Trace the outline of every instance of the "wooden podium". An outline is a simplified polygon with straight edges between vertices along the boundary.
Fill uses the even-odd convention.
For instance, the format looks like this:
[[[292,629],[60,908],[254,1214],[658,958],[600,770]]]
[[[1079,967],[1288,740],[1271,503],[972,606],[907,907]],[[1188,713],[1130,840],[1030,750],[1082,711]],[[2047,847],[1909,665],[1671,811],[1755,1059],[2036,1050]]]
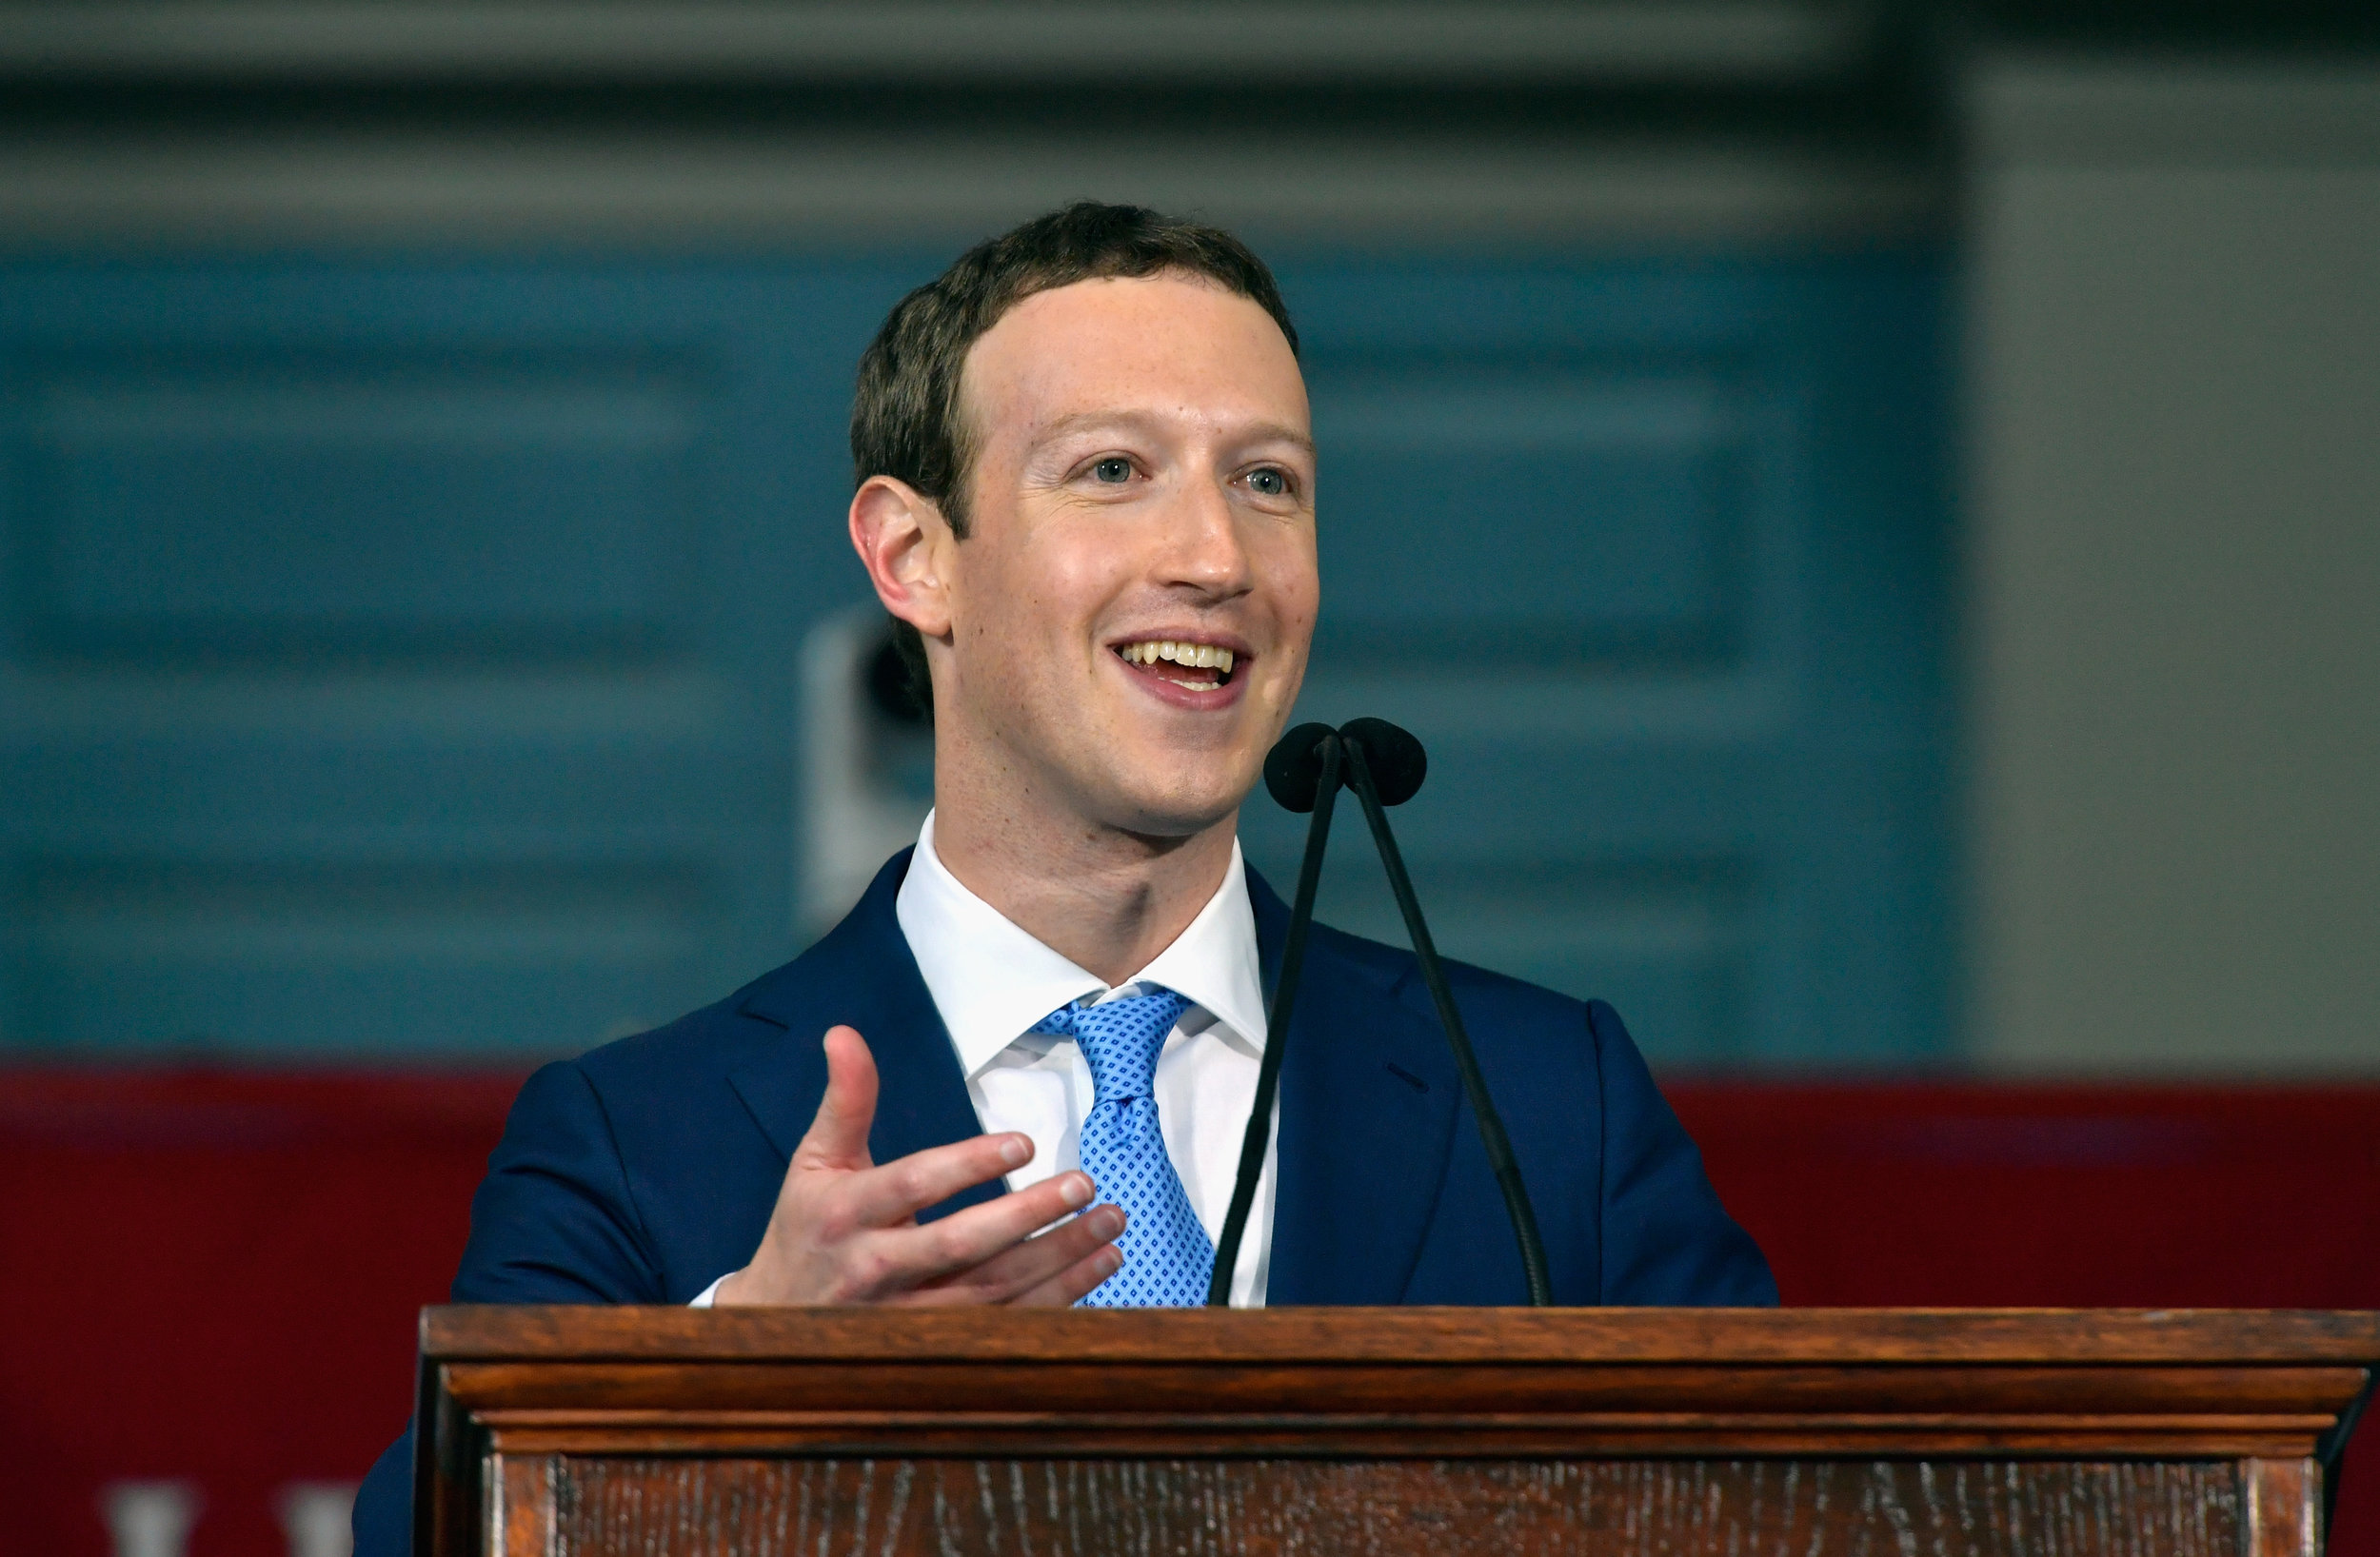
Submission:
[[[815,1557],[819,1554],[1628,1553],[1761,1557],[2118,1553],[2126,1557],[2310,1557],[2321,1547],[2324,1477],[2380,1365],[2380,1312],[2073,1311],[1310,1310],[1066,1312],[458,1308],[425,1312],[416,1492],[419,1551],[428,1554]]]

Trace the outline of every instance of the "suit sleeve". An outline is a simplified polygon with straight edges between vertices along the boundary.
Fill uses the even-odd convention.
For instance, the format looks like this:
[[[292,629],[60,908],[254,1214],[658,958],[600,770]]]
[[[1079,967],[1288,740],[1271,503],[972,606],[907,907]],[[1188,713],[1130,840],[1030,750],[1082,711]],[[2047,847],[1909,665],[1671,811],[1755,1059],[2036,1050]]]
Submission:
[[[620,1304],[665,1302],[661,1280],[602,1101],[577,1062],[561,1062],[540,1069],[522,1089],[472,1206],[470,1236],[450,1294],[455,1303]],[[352,1521],[355,1557],[409,1557],[414,1427],[410,1426],[373,1467],[358,1492]]]
[[[1699,1152],[1658,1090],[1616,1012],[1600,1000],[1588,1006],[1603,1114],[1601,1180],[1601,1302],[1609,1306],[1776,1306],[1778,1291],[1766,1260],[1751,1237],[1727,1214],[1706,1174]]]
[[[630,1191],[625,1167],[601,1100],[577,1061],[546,1065],[525,1084],[472,1204],[471,1232],[450,1297],[455,1303],[654,1304],[667,1302],[659,1268]]]

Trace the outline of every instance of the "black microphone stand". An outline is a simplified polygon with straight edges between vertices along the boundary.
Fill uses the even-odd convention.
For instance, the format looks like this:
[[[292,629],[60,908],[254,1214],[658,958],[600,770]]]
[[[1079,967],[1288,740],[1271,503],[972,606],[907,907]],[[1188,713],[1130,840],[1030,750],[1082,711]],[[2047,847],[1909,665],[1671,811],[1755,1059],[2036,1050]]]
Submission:
[[[1359,796],[1427,985],[1447,1035],[1488,1158],[1510,1217],[1520,1255],[1531,1306],[1552,1306],[1552,1289],[1540,1234],[1507,1135],[1491,1098],[1389,825],[1359,739],[1344,739],[1350,785]]]
[[[1312,805],[1312,818],[1268,1018],[1267,1042],[1260,1063],[1255,1097],[1242,1144],[1232,1198],[1218,1245],[1206,1300],[1208,1306],[1228,1307],[1232,1280],[1268,1146],[1288,1025],[1294,1006],[1338,790],[1342,780],[1343,745],[1337,734],[1324,727],[1311,749],[1319,753],[1319,772]],[[1285,805],[1298,797],[1284,795],[1268,773],[1268,785]],[[1283,781],[1294,790],[1300,773]],[[1306,754],[1299,753],[1295,767],[1302,768]],[[1311,726],[1293,734],[1293,739],[1313,730]]]
[[[1392,802],[1406,799],[1419,787],[1425,759],[1412,736],[1378,719],[1359,719],[1338,732],[1311,723],[1289,733],[1267,758],[1267,789],[1288,809],[1313,812],[1268,1020],[1268,1035],[1228,1212],[1217,1246],[1207,1306],[1228,1306],[1231,1282],[1269,1143],[1279,1081],[1338,789],[1345,781],[1358,795],[1447,1037],[1468,1101],[1512,1223],[1532,1306],[1552,1306],[1552,1290],[1541,1238],[1511,1145],[1489,1094],[1384,812],[1382,797],[1363,749],[1366,738],[1380,741],[1391,765]]]

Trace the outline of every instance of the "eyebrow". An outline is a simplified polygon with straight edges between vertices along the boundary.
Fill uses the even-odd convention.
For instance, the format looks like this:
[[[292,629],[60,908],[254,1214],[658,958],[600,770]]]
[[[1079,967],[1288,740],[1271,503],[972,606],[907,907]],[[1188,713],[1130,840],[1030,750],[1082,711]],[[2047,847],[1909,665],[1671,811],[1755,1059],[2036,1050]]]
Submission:
[[[1038,432],[1033,441],[1036,446],[1086,428],[1110,425],[1144,428],[1153,425],[1155,419],[1147,413],[1132,411],[1087,411],[1069,414],[1048,424]],[[1253,441],[1276,441],[1289,443],[1311,457],[1316,451],[1314,441],[1308,435],[1282,424],[1262,422],[1246,431]]]

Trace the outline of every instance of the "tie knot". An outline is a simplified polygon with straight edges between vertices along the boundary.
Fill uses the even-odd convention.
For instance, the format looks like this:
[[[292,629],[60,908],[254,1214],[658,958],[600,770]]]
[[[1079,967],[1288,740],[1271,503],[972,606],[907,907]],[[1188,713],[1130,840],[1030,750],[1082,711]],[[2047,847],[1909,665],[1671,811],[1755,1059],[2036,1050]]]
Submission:
[[[1081,1048],[1093,1075],[1096,1104],[1151,1095],[1156,1064],[1165,1039],[1191,1001],[1171,990],[1159,989],[1149,994],[1123,997],[1090,1006],[1064,1006],[1034,1025],[1034,1032],[1072,1036]]]

